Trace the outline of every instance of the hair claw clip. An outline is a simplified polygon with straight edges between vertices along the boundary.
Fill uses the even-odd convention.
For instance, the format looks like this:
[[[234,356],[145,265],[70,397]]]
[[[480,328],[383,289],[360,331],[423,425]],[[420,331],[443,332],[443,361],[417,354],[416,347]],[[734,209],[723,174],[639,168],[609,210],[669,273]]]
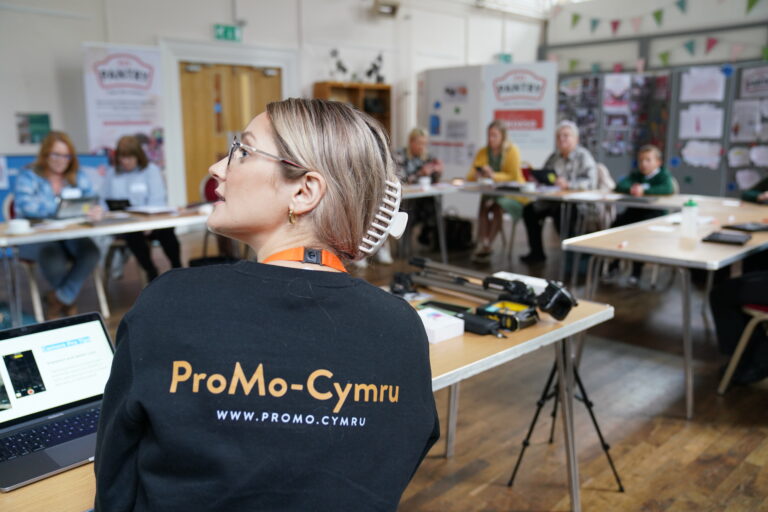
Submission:
[[[399,207],[401,202],[401,184],[397,181],[388,181],[387,179],[384,198],[375,215],[370,227],[362,239],[359,250],[369,256],[375,253],[383,244],[390,235],[398,239],[402,236],[406,228],[408,217],[407,213],[399,211]]]

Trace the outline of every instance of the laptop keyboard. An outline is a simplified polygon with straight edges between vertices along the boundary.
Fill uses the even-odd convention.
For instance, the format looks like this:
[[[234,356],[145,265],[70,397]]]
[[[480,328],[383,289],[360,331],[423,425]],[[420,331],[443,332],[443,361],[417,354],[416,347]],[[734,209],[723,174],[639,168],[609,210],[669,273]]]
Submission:
[[[100,409],[92,408],[77,415],[68,417],[36,427],[21,431],[0,439],[0,462],[11,460],[24,455],[60,444],[96,432]]]

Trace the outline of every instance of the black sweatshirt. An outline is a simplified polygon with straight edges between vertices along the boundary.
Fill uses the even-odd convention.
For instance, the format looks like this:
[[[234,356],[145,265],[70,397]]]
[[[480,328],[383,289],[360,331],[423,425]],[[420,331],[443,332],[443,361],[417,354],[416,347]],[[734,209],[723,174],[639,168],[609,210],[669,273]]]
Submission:
[[[249,262],[180,270],[165,273],[146,289],[119,326],[115,358],[103,402],[95,462],[97,482],[96,509],[104,511],[183,510],[393,510],[418,465],[440,434],[432,391],[427,339],[420,319],[408,303],[361,280],[344,274],[286,268]]]

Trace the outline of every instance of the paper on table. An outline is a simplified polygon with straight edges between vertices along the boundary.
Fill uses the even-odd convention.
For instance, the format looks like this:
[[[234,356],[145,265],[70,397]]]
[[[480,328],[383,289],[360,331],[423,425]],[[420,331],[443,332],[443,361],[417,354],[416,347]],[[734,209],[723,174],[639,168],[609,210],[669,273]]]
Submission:
[[[722,108],[714,106],[710,104],[691,104],[688,109],[681,110],[680,115],[679,138],[683,139],[696,138],[707,138],[720,139],[722,135],[723,120],[724,112]]]
[[[725,76],[718,66],[708,66],[704,67],[693,67],[682,75],[681,85],[680,100],[684,102],[701,101],[720,101],[723,99],[725,90]]]
[[[174,207],[164,206],[137,206],[135,207],[130,207],[126,208],[126,211],[137,213],[146,214],[178,213],[178,209]]]
[[[511,281],[517,280],[521,281],[531,287],[535,293],[541,293],[547,288],[547,282],[545,279],[523,275],[505,271],[500,271],[493,274],[494,277]]]
[[[605,194],[598,192],[587,191],[583,192],[577,192],[566,195],[566,199],[570,200],[574,200],[593,201],[600,200],[605,198]]]
[[[728,165],[731,167],[739,167],[743,166],[750,165],[749,152],[749,148],[741,146],[733,147],[728,151]]]
[[[677,229],[671,226],[657,225],[653,225],[648,227],[649,231],[662,232],[673,232]]]
[[[680,212],[675,214],[669,215],[666,219],[668,223],[673,224],[681,224],[681,216]],[[703,225],[711,223],[715,220],[713,216],[698,216],[697,221],[699,225]]]
[[[757,140],[761,130],[760,104],[760,100],[734,100],[732,108],[731,121],[731,141],[749,142]]]
[[[719,142],[710,142],[691,140],[686,143],[682,151],[682,155],[685,162],[692,166],[707,167],[713,169],[718,169],[720,162],[720,156],[722,147]]]
[[[738,186],[740,190],[746,190],[751,188],[758,183],[761,179],[760,173],[754,169],[744,169],[738,170],[735,174],[735,179]]]
[[[768,167],[768,146],[762,145],[758,146],[753,146],[750,150],[750,158],[755,165],[763,167]]]

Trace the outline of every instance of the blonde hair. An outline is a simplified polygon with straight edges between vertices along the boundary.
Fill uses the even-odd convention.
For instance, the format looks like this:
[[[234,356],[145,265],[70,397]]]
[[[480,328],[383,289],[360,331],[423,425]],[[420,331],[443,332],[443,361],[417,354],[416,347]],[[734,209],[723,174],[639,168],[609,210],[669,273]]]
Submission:
[[[383,199],[387,180],[396,182],[395,164],[389,149],[389,139],[381,125],[371,117],[341,102],[312,99],[291,98],[283,101],[268,103],[266,111],[272,126],[279,155],[303,167],[320,173],[326,180],[326,193],[316,208],[307,214],[313,225],[315,238],[346,260],[358,259],[364,256],[358,247]],[[281,168],[284,179],[292,180],[300,177],[307,171],[284,164]]]
[[[45,177],[45,173],[48,167],[48,159],[53,150],[53,147],[56,142],[62,142],[67,146],[70,154],[69,164],[64,173],[64,177],[71,186],[77,186],[77,174],[79,167],[79,163],[73,143],[66,133],[59,131],[50,131],[42,142],[37,158],[33,165],[34,171],[40,176]]]
[[[510,144],[507,139],[507,129],[503,121],[497,119],[492,121],[488,124],[487,131],[488,133],[491,129],[495,129],[500,132],[502,139],[501,144],[499,148],[501,153],[504,154],[508,148],[509,144]],[[490,145],[486,145],[488,151],[490,155],[491,150]]]
[[[411,153],[410,142],[414,139],[418,137],[429,137],[428,131],[423,128],[419,127],[415,127],[409,132],[408,139],[408,143],[406,147],[407,156],[410,158],[414,156],[424,159],[427,155],[427,149],[425,146],[423,154],[419,155],[414,155]]]
[[[652,144],[648,144],[641,147],[638,151],[638,156],[644,153],[650,152],[655,154],[659,161],[663,160],[662,159],[662,153],[660,149],[656,146]]]

